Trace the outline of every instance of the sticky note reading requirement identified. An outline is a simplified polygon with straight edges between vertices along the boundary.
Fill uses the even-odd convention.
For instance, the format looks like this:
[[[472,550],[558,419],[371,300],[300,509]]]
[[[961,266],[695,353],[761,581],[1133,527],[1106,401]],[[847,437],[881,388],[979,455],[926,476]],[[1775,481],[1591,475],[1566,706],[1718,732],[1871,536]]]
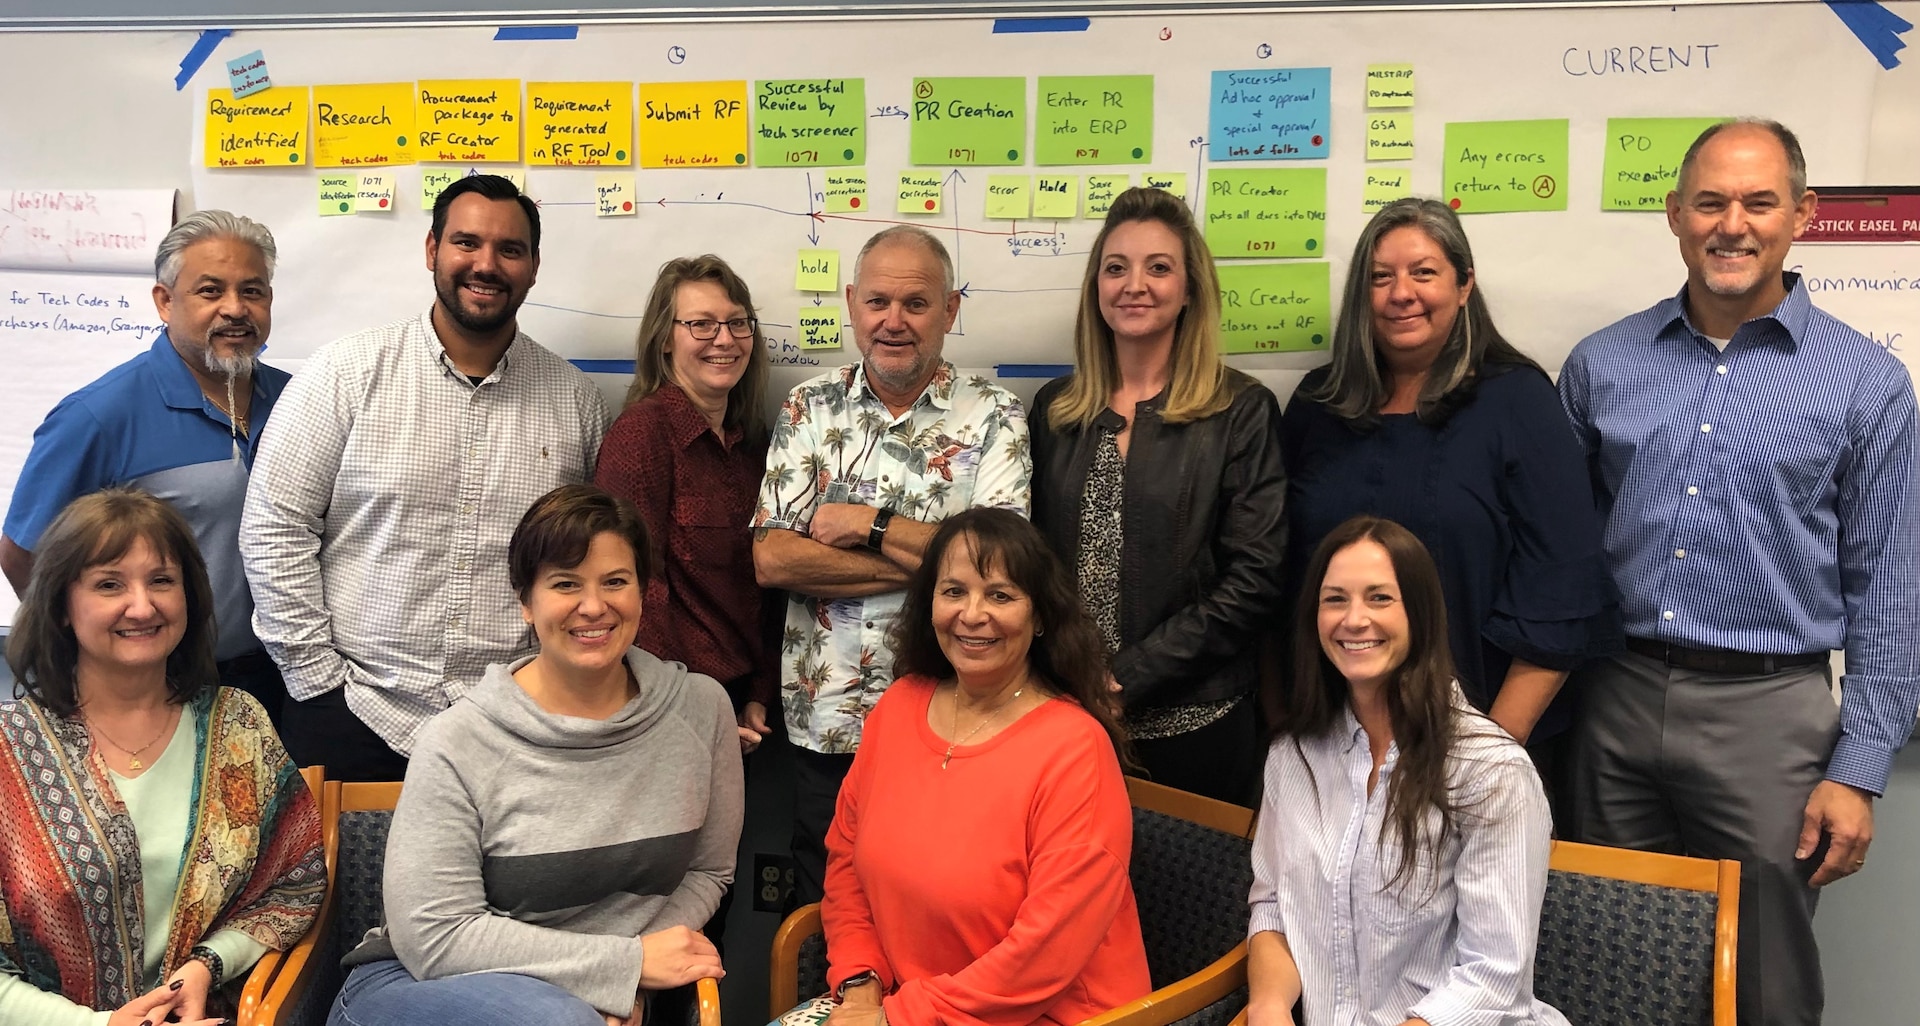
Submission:
[[[1328,154],[1331,73],[1329,68],[1304,68],[1213,72],[1207,154],[1212,161],[1293,159],[1324,159]]]
[[[414,112],[410,82],[364,85],[313,86],[315,166],[322,167],[411,164],[415,162]]]
[[[1700,133],[1725,118],[1612,118],[1607,121],[1600,207],[1604,211],[1664,211],[1666,194],[1677,188],[1679,167],[1687,149]]]
[[[964,77],[956,78],[916,78],[913,83],[913,100],[910,133],[910,162],[916,165],[1016,165],[1024,163],[1027,128],[1026,81],[1023,77]]]
[[[550,166],[588,166],[629,165],[633,159],[633,85],[629,82],[531,82],[527,84],[526,147],[528,164]]]
[[[866,121],[864,79],[855,78],[756,81],[753,85],[753,164],[763,167],[840,166],[864,164],[866,157]]]
[[[1488,122],[1449,122],[1445,127],[1442,198],[1460,214],[1498,212],[1567,210],[1568,122],[1565,118],[1536,120]]]
[[[1331,333],[1331,300],[1330,265],[1325,261],[1288,263],[1222,265],[1218,269],[1222,308],[1222,352],[1230,353],[1326,351]]]
[[[280,167],[304,165],[307,161],[309,94],[307,86],[269,88],[236,100],[230,89],[209,89],[204,110],[205,166],[211,168]]]
[[[1239,170],[1215,168],[1208,171],[1204,235],[1216,258],[1319,256],[1324,252],[1326,221],[1326,172],[1324,168],[1253,169]]]
[[[744,167],[747,163],[748,138],[747,83],[743,81],[643,83],[639,86],[639,142],[640,166],[649,168],[720,167]]]
[[[1152,160],[1153,97],[1154,85],[1152,75],[1043,77],[1039,77],[1034,150],[1036,163],[1043,166],[1099,164],[1144,164]]]
[[[481,162],[518,162],[520,156],[521,86],[517,79],[490,80],[422,80],[415,85],[415,114],[419,140],[419,153],[422,160],[470,163]]]

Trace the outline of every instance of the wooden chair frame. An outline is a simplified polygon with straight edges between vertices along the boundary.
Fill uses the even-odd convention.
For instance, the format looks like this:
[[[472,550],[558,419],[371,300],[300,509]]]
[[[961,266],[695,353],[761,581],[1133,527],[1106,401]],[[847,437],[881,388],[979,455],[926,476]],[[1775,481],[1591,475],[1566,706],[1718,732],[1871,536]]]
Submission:
[[[235,1017],[238,1026],[253,1026],[257,1023],[271,1022],[272,1010],[263,1011],[261,1007],[271,990],[272,984],[294,953],[303,949],[310,951],[316,937],[326,931],[332,904],[336,849],[336,812],[329,803],[329,789],[338,787],[325,781],[323,767],[313,766],[299,771],[319,805],[327,885],[321,908],[313,924],[299,942],[289,951],[268,951],[255,963],[244,984]]]
[[[1246,983],[1248,948],[1244,940],[1207,966],[1187,977],[1126,1004],[1084,1021],[1080,1026],[1167,1026],[1221,999]],[[1256,813],[1245,808],[1130,777],[1126,785],[1133,805],[1237,836],[1251,836]],[[770,962],[770,1020],[774,1020],[799,1003],[797,973],[800,944],[809,936],[823,932],[818,903],[797,910],[784,921],[774,939]]]

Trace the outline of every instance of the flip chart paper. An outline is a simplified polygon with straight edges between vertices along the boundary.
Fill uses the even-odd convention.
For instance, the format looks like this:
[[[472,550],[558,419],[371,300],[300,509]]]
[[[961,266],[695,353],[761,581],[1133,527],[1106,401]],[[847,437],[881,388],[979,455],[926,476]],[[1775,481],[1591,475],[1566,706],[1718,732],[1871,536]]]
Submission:
[[[640,166],[648,168],[743,167],[747,165],[748,141],[747,84],[744,80],[705,82],[640,83],[639,89],[639,140]]]
[[[753,163],[760,167],[861,165],[865,163],[867,114],[863,78],[832,78],[758,81],[753,84]]]
[[[319,167],[413,164],[417,156],[411,82],[358,85],[322,85],[313,87],[315,165]]]
[[[204,167],[215,168],[282,167],[305,165],[309,151],[309,89],[305,86],[268,88],[238,99],[230,89],[209,89],[203,109],[204,139]]]
[[[1026,78],[1022,77],[962,77],[954,78],[916,78],[913,83],[914,99],[910,124],[910,161],[916,165],[1017,165],[1025,162],[1027,136]]]
[[[1331,298],[1330,265],[1324,261],[1288,263],[1222,265],[1218,269],[1222,303],[1222,351],[1229,353],[1326,351],[1331,332]]]
[[[633,146],[633,85],[629,82],[531,82],[527,84],[526,142],[527,164],[550,166],[599,166],[632,164]]]
[[[1498,212],[1567,210],[1568,122],[1565,118],[1537,120],[1485,122],[1455,122],[1446,124],[1442,196],[1460,214]]]
[[[469,163],[516,162],[520,160],[521,82],[513,79],[490,79],[482,80],[424,80],[415,84],[415,120],[419,138],[420,160]]]
[[[1152,160],[1154,82],[1151,75],[1123,75],[1115,76],[1043,76],[1038,79],[1034,152],[1037,165],[1084,165],[1145,164]]]
[[[106,272],[144,274],[151,285],[156,247],[173,224],[177,194],[173,189],[117,190],[0,189],[0,264],[0,268],[70,272]]]
[[[1323,255],[1326,238],[1326,170],[1322,168],[1239,169],[1214,168],[1208,172],[1204,235],[1216,258],[1272,256],[1298,257]]]

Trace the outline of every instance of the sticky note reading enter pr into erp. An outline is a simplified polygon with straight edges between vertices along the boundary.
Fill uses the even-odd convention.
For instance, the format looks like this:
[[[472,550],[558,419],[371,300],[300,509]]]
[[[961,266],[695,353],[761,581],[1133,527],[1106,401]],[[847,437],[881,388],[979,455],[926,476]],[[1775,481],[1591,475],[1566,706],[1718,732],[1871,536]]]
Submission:
[[[839,269],[840,255],[837,249],[800,249],[798,254],[795,289],[804,292],[827,293],[837,292],[839,288]]]
[[[636,175],[631,172],[600,172],[595,174],[596,216],[601,217],[636,216]]]
[[[361,85],[326,85],[313,87],[315,165],[321,167],[409,164],[415,163],[414,111],[411,82]]]
[[[389,213],[394,209],[395,179],[392,173],[363,173],[358,175],[356,194],[356,213]]]
[[[841,319],[839,306],[825,305],[818,307],[801,306],[799,314],[800,348],[813,350],[841,348],[841,336]]]
[[[320,216],[336,216],[354,213],[356,209],[359,174],[322,174],[318,181],[318,212]]]
[[[1568,125],[1566,118],[1516,121],[1448,123],[1445,128],[1442,198],[1460,214],[1523,211],[1555,211],[1567,209]]]
[[[865,161],[867,115],[863,78],[834,78],[824,79],[755,81],[754,88],[753,164],[761,167],[862,165]]]
[[[826,171],[822,194],[825,212],[832,213],[856,212],[868,208],[867,189],[867,177],[864,170]]]
[[[748,142],[747,84],[744,80],[704,82],[641,83],[639,87],[639,141],[640,166],[649,168],[688,167],[744,167],[747,163]]]
[[[1326,172],[1324,168],[1244,169],[1212,169],[1208,171],[1204,235],[1216,258],[1268,256],[1285,257],[1317,256],[1324,252],[1326,233]]]
[[[1036,177],[1032,211],[1032,217],[1038,219],[1071,219],[1078,216],[1080,180],[1078,176],[1040,175]]]
[[[517,79],[491,80],[423,80],[416,83],[415,105],[421,160],[467,162],[518,162],[520,155],[521,85]]]
[[[309,92],[306,86],[285,86],[266,89],[237,100],[230,89],[209,89],[204,114],[205,166],[211,168],[277,167],[305,165],[308,151]]]
[[[1086,179],[1086,201],[1085,216],[1089,218],[1105,218],[1116,197],[1130,186],[1130,176],[1125,174],[1089,175]]]
[[[1143,164],[1152,160],[1154,79],[1149,75],[1042,77],[1038,79],[1034,150],[1036,163],[1043,166],[1099,164]]]
[[[1402,169],[1368,169],[1365,173],[1363,192],[1363,211],[1371,215],[1395,200],[1412,195],[1410,183],[1410,170]]]
[[[527,82],[526,136],[527,164],[550,166],[595,166],[631,164],[633,137],[633,86],[631,82]]]
[[[942,208],[943,190],[941,173],[937,171],[906,171],[899,175],[898,213],[939,213]]]
[[[1026,81],[1025,77],[985,77],[914,78],[913,87],[914,98],[910,128],[910,162],[916,165],[1016,165],[1024,163],[1027,130]]]
[[[1414,156],[1413,115],[1410,111],[1389,113],[1371,113],[1367,114],[1366,159],[1370,161],[1391,160],[1409,160]]]
[[[1725,119],[1717,118],[1612,118],[1607,121],[1600,207],[1604,211],[1664,211],[1666,193],[1677,188],[1679,166],[1692,142],[1707,128]]]
[[[1309,262],[1223,265],[1218,268],[1222,309],[1222,352],[1233,353],[1326,351],[1331,333],[1331,299],[1330,266],[1325,260]]]
[[[1412,107],[1415,102],[1415,89],[1414,66],[1409,63],[1394,64],[1370,64],[1366,70],[1366,105],[1368,109]]]
[[[989,219],[1024,219],[1031,216],[1031,178],[1025,175],[990,175],[988,179],[984,216]]]

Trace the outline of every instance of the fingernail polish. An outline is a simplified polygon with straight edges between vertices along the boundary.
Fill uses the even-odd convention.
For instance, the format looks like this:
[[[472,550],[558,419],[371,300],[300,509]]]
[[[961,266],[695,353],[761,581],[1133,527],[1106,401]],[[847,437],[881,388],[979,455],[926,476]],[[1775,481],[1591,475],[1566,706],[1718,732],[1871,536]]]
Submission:
[[[176,991],[182,987],[184,980],[174,980],[169,986],[169,990]]]

